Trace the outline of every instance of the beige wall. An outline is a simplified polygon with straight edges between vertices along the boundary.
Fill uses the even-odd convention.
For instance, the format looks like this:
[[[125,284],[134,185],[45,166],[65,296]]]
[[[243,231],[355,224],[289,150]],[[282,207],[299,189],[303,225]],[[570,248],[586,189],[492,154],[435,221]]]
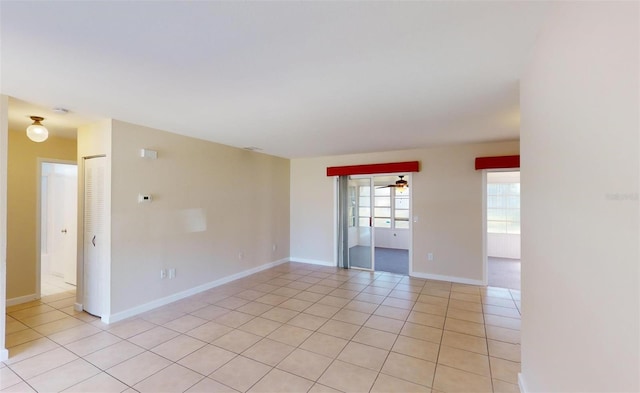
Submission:
[[[0,95],[0,308],[3,312],[0,312],[0,361],[8,360],[8,351],[5,347],[5,339],[6,317],[5,313],[6,305],[6,243],[7,239],[6,235],[7,195],[7,180],[8,124],[8,96],[4,95]]]
[[[38,291],[36,287],[37,271],[37,215],[38,158],[76,161],[76,140],[52,137],[41,143],[35,143],[28,139],[25,132],[21,130],[10,130],[8,146],[7,217],[7,300],[34,296]]]
[[[252,152],[114,120],[112,128],[111,195],[112,228],[111,249],[111,313],[116,314],[216,280],[289,257],[289,160]],[[140,158],[139,152],[142,147],[158,151],[158,160]],[[160,269],[176,268],[175,279],[160,279]],[[147,204],[138,204],[138,193],[151,194],[154,200]]]
[[[541,33],[521,86],[522,268],[522,369],[521,384],[524,392],[640,392],[640,306],[639,155],[639,69],[640,27],[638,2],[560,2],[555,4],[547,24]]]
[[[379,163],[417,160],[421,162],[421,171],[411,175],[412,213],[419,221],[413,223],[413,272],[417,275],[476,283],[483,280],[482,172],[474,169],[475,157],[518,154],[519,142],[494,143],[458,145],[426,149],[291,160],[291,259],[335,265],[335,179],[326,176],[326,167],[331,166]],[[427,261],[427,253],[434,253],[434,261]]]

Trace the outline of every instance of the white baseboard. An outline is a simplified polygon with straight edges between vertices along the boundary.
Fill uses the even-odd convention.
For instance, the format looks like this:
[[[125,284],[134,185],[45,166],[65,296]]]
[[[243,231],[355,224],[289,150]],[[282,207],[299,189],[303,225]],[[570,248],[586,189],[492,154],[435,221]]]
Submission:
[[[6,301],[6,305],[7,307],[16,305],[29,302],[34,300],[38,300],[40,297],[36,294],[30,294],[28,295],[22,296],[14,298],[8,299]]]
[[[9,351],[6,349],[1,349],[0,352],[0,361],[4,361],[8,360],[9,356]]]
[[[102,322],[109,324],[140,314],[185,298],[227,283],[259,272],[279,265],[284,263],[289,262],[289,258],[285,258],[279,260],[261,265],[223,278],[207,283],[152,301],[129,309],[101,317]]]
[[[74,303],[74,310],[78,312],[82,312],[84,310],[83,308],[83,304],[78,303]]]
[[[477,280],[461,277],[440,275],[418,272],[413,272],[409,275],[412,277],[427,279],[442,281],[447,281],[456,283],[473,285],[484,286],[483,281],[481,280]]]
[[[519,373],[518,374],[518,385],[521,393],[527,393],[526,385],[525,384],[524,379],[521,372]]]
[[[325,266],[330,266],[332,267],[337,265],[334,262],[311,259],[301,258],[295,258],[293,257],[288,260],[291,262],[295,262],[311,264]]]

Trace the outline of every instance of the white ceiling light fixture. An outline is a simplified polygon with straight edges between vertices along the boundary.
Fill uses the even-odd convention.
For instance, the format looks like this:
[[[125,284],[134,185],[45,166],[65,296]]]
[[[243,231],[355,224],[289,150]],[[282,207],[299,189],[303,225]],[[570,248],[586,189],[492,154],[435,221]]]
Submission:
[[[28,138],[35,142],[41,142],[45,141],[48,137],[48,132],[47,128],[40,123],[45,119],[43,117],[35,116],[29,116],[33,120],[33,124],[28,127],[26,131]]]

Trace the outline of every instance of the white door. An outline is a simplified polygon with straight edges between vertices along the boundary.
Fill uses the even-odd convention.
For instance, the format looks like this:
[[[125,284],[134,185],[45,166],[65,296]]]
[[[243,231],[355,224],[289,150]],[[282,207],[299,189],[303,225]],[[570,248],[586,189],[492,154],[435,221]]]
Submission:
[[[50,193],[54,203],[50,204],[51,213],[53,224],[53,245],[52,264],[56,267],[55,271],[59,272],[64,277],[64,281],[72,285],[76,285],[76,271],[77,253],[76,249],[77,239],[76,233],[77,223],[77,177],[71,174],[54,174],[49,177]]]
[[[64,278],[65,282],[76,286],[77,248],[76,250],[77,240],[76,232],[77,224],[77,166],[73,164],[51,163],[43,162],[41,166],[42,179],[41,186],[42,203],[41,216],[41,234],[42,238],[41,273],[45,275],[53,275]]]
[[[105,208],[105,177],[106,157],[97,157],[95,158],[85,159],[84,166],[84,279],[84,292],[83,307],[88,313],[98,316],[102,315],[104,302],[103,295],[103,275],[102,270],[107,260],[104,256],[105,248],[104,236]]]

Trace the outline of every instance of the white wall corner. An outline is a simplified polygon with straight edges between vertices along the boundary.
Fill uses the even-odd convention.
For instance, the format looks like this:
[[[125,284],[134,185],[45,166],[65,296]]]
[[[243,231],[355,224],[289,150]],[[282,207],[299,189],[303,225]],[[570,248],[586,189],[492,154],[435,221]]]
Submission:
[[[289,258],[285,258],[268,263],[207,283],[146,303],[123,311],[112,314],[108,313],[101,318],[102,322],[108,324],[117,322],[157,308],[194,295],[244,277],[246,277],[264,270],[289,262]]]
[[[448,281],[461,284],[465,284],[481,286],[485,286],[482,280],[478,280],[461,277],[450,276],[433,274],[418,272],[414,272],[409,275],[412,277],[426,279],[442,281]]]
[[[519,373],[518,374],[518,385],[521,393],[527,393],[528,391],[526,388],[525,381],[524,383],[524,378],[521,372]]]
[[[0,352],[0,361],[4,361],[8,360],[9,356],[9,351],[6,349],[1,349]]]
[[[309,264],[325,266],[329,266],[333,267],[338,265],[334,262],[330,261],[317,260],[313,259],[301,258],[292,257],[288,260],[291,262],[296,262]]]

